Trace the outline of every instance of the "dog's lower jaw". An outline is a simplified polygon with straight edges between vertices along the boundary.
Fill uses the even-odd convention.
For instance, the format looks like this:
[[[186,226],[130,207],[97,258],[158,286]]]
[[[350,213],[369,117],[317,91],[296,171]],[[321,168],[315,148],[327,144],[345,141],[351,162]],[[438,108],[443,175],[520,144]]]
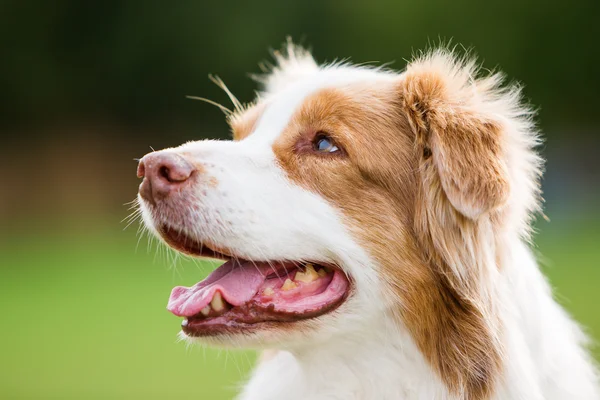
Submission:
[[[308,346],[299,347],[292,350],[280,350],[259,362],[251,378],[238,400],[321,400],[364,400],[368,399],[393,400],[462,400],[467,398],[459,393],[450,393],[443,381],[426,360],[404,328],[382,315],[359,330]],[[527,246],[515,237],[508,246],[512,249],[502,268],[506,290],[501,292],[503,308],[502,326],[503,360],[500,376],[496,376],[492,391],[488,397],[468,400],[510,400],[515,399],[548,400],[600,400],[594,369],[583,347],[584,336],[578,327],[553,299],[549,288]]]

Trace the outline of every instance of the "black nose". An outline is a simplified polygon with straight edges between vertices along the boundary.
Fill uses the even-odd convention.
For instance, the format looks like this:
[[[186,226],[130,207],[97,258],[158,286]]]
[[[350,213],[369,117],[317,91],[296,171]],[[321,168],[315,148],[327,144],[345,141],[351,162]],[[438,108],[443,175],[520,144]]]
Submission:
[[[194,167],[182,156],[176,153],[165,151],[160,151],[147,154],[141,159],[138,165],[137,174],[139,178],[144,178],[139,190],[141,197],[152,204],[164,199],[175,191],[181,190],[194,171]]]

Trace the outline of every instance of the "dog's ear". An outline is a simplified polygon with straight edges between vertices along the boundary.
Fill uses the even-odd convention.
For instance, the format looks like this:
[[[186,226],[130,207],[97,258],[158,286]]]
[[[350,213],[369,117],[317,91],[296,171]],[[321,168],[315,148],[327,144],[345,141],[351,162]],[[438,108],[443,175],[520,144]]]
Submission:
[[[503,354],[496,333],[501,329],[495,311],[493,277],[496,260],[493,252],[495,236],[488,230],[509,199],[510,189],[506,150],[506,136],[511,133],[504,125],[511,115],[498,105],[506,103],[499,88],[499,76],[476,79],[474,65],[458,60],[449,52],[439,51],[430,53],[411,63],[400,77],[400,97],[402,110],[412,131],[418,163],[416,174],[418,187],[414,214],[415,232],[424,251],[428,268],[435,276],[430,293],[438,293],[431,311],[424,320],[412,323],[415,327],[432,320],[426,335],[414,328],[414,336],[421,349],[449,387],[463,398],[487,399],[498,379]]]
[[[502,119],[487,105],[494,100],[487,98],[498,84],[499,77],[493,75],[483,79],[476,79],[474,64],[458,61],[446,52],[437,51],[410,63],[402,76],[401,89],[402,105],[416,137],[417,152],[419,152],[421,177],[425,186],[439,186],[454,209],[467,218],[475,220],[484,213],[502,206],[507,200],[510,188],[507,169],[504,159]]]
[[[521,103],[519,88],[513,85],[503,88],[501,76],[494,74],[478,79],[476,64],[456,58],[450,51],[438,50],[426,54],[408,65],[394,89],[401,108],[402,120],[398,127],[414,140],[415,148],[411,159],[415,168],[414,234],[427,271],[432,274],[430,288],[417,293],[434,293],[430,310],[418,319],[419,311],[405,313],[404,319],[420,348],[458,398],[489,399],[495,385],[501,378],[504,353],[501,339],[503,323],[498,314],[504,294],[497,283],[503,251],[498,246],[506,235],[526,235],[532,212],[539,209],[539,181],[541,162],[534,149],[538,141],[529,108]],[[412,309],[418,310],[423,301],[418,299]]]
[[[282,50],[273,51],[274,65],[268,62],[260,65],[265,74],[252,75],[252,78],[263,85],[263,91],[266,95],[279,91],[294,82],[302,78],[313,74],[318,71],[318,66],[311,54],[310,51],[292,42],[291,38],[288,37],[285,45]]]

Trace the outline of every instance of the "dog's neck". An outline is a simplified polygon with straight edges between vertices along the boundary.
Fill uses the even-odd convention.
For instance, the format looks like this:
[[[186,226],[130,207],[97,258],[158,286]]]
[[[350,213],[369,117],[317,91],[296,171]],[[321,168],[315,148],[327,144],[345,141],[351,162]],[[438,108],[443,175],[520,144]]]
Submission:
[[[392,326],[391,318],[373,319],[368,330],[351,333],[342,337],[338,336],[311,346],[305,346],[283,351],[279,351],[268,359],[260,362],[244,392],[240,398],[244,400],[297,399],[377,399],[448,398],[446,388],[427,363],[408,334],[402,332],[396,326]]]

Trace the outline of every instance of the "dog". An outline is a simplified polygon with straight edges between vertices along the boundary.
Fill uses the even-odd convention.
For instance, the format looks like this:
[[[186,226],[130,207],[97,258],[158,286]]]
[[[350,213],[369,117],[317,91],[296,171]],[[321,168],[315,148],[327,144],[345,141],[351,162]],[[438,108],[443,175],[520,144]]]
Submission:
[[[202,140],[147,154],[138,164],[139,202],[145,225],[169,246],[190,256],[221,259],[225,263],[193,287],[174,287],[167,309],[183,319],[181,334],[189,340],[216,346],[264,349],[257,366],[238,398],[245,400],[349,399],[599,400],[597,370],[586,349],[587,341],[579,327],[557,303],[530,250],[532,217],[540,212],[540,180],[543,162],[536,150],[539,140],[529,107],[523,104],[518,85],[504,85],[501,73],[482,73],[476,61],[447,49],[432,49],[419,55],[401,72],[343,62],[319,66],[307,50],[290,43],[274,55],[275,63],[267,74],[256,77],[263,88],[253,103],[244,106],[231,94],[235,110],[226,110],[233,141]]]

